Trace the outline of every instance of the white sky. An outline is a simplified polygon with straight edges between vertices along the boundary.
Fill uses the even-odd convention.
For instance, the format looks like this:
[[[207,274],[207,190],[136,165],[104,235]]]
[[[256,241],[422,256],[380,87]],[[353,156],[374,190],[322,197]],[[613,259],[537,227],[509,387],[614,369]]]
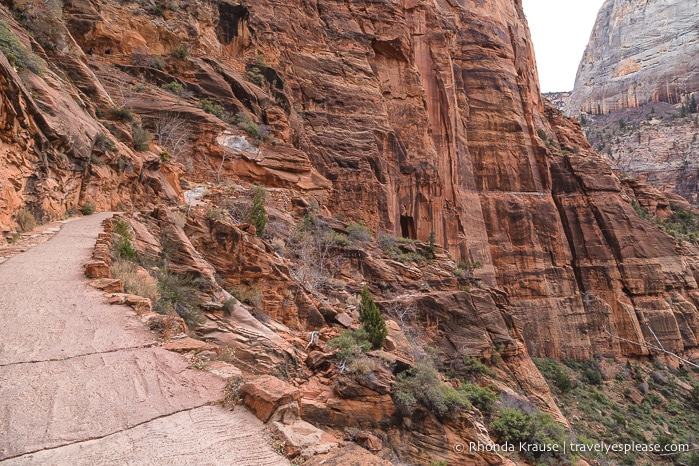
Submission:
[[[597,13],[605,0],[523,0],[523,6],[528,22],[534,46],[542,92],[548,92],[569,91],[573,89],[576,72],[594,25]]]

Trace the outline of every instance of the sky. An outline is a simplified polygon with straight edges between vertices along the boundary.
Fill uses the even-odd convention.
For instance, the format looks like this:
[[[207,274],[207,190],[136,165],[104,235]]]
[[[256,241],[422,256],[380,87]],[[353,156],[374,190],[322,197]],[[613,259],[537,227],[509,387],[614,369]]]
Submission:
[[[528,22],[534,46],[542,92],[550,92],[569,91],[573,89],[577,69],[592,31],[597,13],[605,0],[523,0],[523,6]]]

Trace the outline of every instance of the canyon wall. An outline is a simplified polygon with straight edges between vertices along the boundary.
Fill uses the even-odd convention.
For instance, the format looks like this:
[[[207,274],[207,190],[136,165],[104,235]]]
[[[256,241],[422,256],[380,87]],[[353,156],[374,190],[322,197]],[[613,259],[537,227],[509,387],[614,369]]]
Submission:
[[[500,287],[508,293],[516,321],[532,355],[584,359],[596,354],[621,355],[644,354],[645,350],[610,339],[607,332],[637,341],[650,336],[649,328],[662,329],[664,345],[680,350],[696,347],[696,331],[682,332],[688,318],[693,323],[698,319],[691,294],[697,288],[693,273],[669,236],[638,217],[609,166],[593,153],[576,125],[542,103],[530,41],[520,2],[350,2],[341,4],[322,1],[315,3],[262,3],[251,9],[250,26],[264,56],[279,70],[296,109],[304,112],[298,145],[333,186],[330,202],[334,210],[381,230],[426,240],[430,230],[459,259],[484,263],[480,276],[487,285]],[[691,311],[683,315],[664,299],[665,290],[678,290]]]
[[[600,10],[586,50],[579,67],[569,108],[569,115],[576,116],[581,112],[601,114],[627,107],[635,107],[655,100],[675,104],[681,102],[685,94],[699,90],[699,68],[695,59],[699,51],[699,30],[697,26],[697,13],[699,9],[699,0],[607,0]]]
[[[590,148],[578,125],[542,102],[531,43],[520,0],[352,1],[265,0],[251,4],[196,2],[154,14],[134,13],[140,6],[72,0],[65,3],[66,23],[78,57],[62,67],[91,112],[122,103],[146,121],[175,110],[189,127],[193,156],[190,178],[215,181],[229,175],[260,184],[286,188],[314,199],[331,213],[363,222],[372,229],[426,241],[431,233],[456,259],[484,265],[474,271],[485,287],[497,287],[507,292],[507,308],[533,356],[586,359],[599,354],[613,356],[645,355],[647,350],[609,338],[608,333],[640,342],[656,334],[666,348],[679,352],[696,348],[699,324],[693,248],[677,246],[673,238],[635,213],[630,201],[635,194],[624,189],[607,164]],[[270,126],[276,143],[246,149],[222,110]],[[117,195],[123,185],[139,190],[143,183],[124,184],[116,174],[106,171],[104,179]],[[204,98],[221,104],[221,119],[202,109]],[[177,82],[187,91],[175,95],[162,87]],[[112,207],[120,195],[104,196],[104,206]],[[171,55],[180,46],[188,54]],[[106,166],[121,166],[108,157]],[[55,192],[70,192],[60,183]],[[162,167],[156,153],[153,167]]]

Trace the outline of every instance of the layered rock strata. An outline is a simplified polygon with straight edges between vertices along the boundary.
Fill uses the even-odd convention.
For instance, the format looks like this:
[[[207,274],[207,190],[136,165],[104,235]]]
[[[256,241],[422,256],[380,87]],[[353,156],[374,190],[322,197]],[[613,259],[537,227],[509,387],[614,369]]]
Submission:
[[[459,260],[484,264],[475,273],[485,286],[497,287],[507,292],[513,319],[532,355],[585,359],[597,354],[625,356],[646,354],[644,349],[611,339],[607,333],[638,341],[651,337],[651,327],[667,347],[679,351],[696,347],[696,332],[680,330],[697,315],[693,297],[697,287],[690,260],[663,231],[639,218],[609,167],[591,150],[578,127],[542,103],[528,30],[519,1],[391,2],[373,3],[360,0],[341,4],[323,0],[316,3],[263,1],[245,7],[231,2],[193,4],[158,16],[131,11],[141,7],[73,1],[66,4],[66,20],[78,46],[94,53],[88,61],[104,88],[116,96],[129,84],[128,104],[147,121],[174,108],[191,130],[193,176],[220,181],[230,176],[302,192],[337,213],[382,231],[426,241],[432,230],[441,244]],[[225,112],[269,127],[277,144],[265,143],[258,148],[231,123]],[[190,56],[151,61],[181,45],[189,50]],[[680,310],[665,299],[669,292],[681,294],[688,304]],[[221,118],[205,110],[204,99],[219,101]],[[175,80],[187,91],[177,95],[161,88]],[[240,233],[220,226],[216,233],[233,238]],[[97,100],[101,93],[85,85],[81,91]],[[283,268],[268,264],[279,272],[280,284],[285,280]]]

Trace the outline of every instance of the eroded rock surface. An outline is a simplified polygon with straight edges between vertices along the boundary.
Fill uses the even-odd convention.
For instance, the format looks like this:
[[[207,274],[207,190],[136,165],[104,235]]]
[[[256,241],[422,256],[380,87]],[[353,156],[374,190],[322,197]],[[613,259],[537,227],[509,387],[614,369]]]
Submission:
[[[699,89],[699,71],[696,67],[695,57],[699,51],[699,32],[696,26],[696,16],[699,5],[698,0],[607,0],[600,10],[586,50],[580,64],[568,110],[569,114],[577,116],[581,111],[590,113],[605,114],[611,111],[628,107],[636,107],[652,101],[660,101],[674,104],[682,101],[684,94]]]

